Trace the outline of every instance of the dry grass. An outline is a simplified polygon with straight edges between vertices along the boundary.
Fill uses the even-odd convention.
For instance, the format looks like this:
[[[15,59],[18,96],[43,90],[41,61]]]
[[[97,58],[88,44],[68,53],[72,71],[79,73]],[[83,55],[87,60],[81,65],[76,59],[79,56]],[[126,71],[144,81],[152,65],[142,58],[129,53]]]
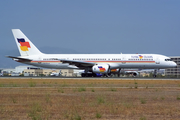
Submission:
[[[31,119],[35,120],[46,119],[65,119],[69,120],[100,119],[122,119],[131,120],[133,119],[138,120],[143,120],[154,119],[158,120],[167,119],[171,119],[175,120],[180,118],[180,81],[176,80],[133,80],[103,80],[95,79],[97,80],[89,79],[24,79],[0,79],[0,119]]]

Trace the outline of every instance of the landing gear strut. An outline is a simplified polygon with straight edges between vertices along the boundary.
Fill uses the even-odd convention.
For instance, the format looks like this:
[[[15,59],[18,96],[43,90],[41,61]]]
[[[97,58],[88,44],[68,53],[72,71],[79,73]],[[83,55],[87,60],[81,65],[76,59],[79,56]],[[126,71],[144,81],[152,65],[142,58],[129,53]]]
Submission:
[[[156,78],[157,76],[157,69],[155,69],[154,72],[153,77]]]
[[[107,77],[111,77],[111,71],[110,66],[109,66],[106,76]]]
[[[118,77],[120,77],[120,73],[121,69],[119,67],[118,73]]]
[[[85,68],[85,77],[88,77],[88,68]]]
[[[96,77],[98,76],[94,73],[83,73],[82,72],[81,77]]]

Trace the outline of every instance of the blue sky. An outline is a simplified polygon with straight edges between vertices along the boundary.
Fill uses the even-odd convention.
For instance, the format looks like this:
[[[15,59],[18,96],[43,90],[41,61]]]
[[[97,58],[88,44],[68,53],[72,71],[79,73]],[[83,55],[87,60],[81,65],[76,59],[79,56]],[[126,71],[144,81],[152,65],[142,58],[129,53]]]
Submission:
[[[53,52],[53,49],[48,48],[59,48],[77,53],[128,53],[150,53],[161,54],[169,56],[180,56],[180,1],[178,0],[91,0],[87,1],[83,0],[28,0],[4,0],[0,2],[0,35],[1,45],[0,50],[7,51],[14,51],[18,50],[12,34],[11,29],[21,29],[24,34],[43,52],[41,48],[45,48],[45,51]],[[58,53],[66,53],[64,50]]]

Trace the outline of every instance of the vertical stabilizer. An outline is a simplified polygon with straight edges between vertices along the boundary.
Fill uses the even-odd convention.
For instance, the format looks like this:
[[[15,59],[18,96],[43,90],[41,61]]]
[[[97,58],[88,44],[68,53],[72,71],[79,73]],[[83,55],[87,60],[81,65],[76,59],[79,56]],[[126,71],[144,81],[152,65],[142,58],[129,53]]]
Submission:
[[[35,55],[42,54],[30,40],[22,33],[20,29],[12,29],[13,34],[18,48],[21,56],[26,56]]]

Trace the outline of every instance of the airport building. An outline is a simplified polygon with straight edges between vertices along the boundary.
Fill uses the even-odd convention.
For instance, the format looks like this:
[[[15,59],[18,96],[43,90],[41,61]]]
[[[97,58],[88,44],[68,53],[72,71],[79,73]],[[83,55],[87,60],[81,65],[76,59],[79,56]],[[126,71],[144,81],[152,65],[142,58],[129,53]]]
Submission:
[[[43,75],[48,76],[50,73],[51,75],[52,70],[47,69],[49,70],[43,69],[24,69],[23,73],[24,71],[24,76],[45,76]]]
[[[46,76],[50,76],[51,73],[60,73],[61,76],[74,76],[73,70],[71,69],[61,69],[63,70],[55,69],[51,70],[53,69],[25,69],[24,72],[24,76],[43,76],[41,75]]]
[[[10,68],[12,69],[1,69],[1,72],[3,76],[6,75],[14,76],[18,76],[24,74],[24,76],[50,76],[52,72],[53,73],[58,73],[59,75],[59,72],[61,76],[77,76],[77,74],[73,72],[75,71],[72,69],[61,69],[63,70],[57,69],[42,69],[38,67],[30,66],[18,66],[16,67],[14,68],[16,69]]]
[[[168,77],[173,77],[180,78],[180,56],[173,56],[175,57],[170,57],[172,60],[173,61],[177,64],[177,67],[173,68],[171,68],[165,69],[165,76]]]

